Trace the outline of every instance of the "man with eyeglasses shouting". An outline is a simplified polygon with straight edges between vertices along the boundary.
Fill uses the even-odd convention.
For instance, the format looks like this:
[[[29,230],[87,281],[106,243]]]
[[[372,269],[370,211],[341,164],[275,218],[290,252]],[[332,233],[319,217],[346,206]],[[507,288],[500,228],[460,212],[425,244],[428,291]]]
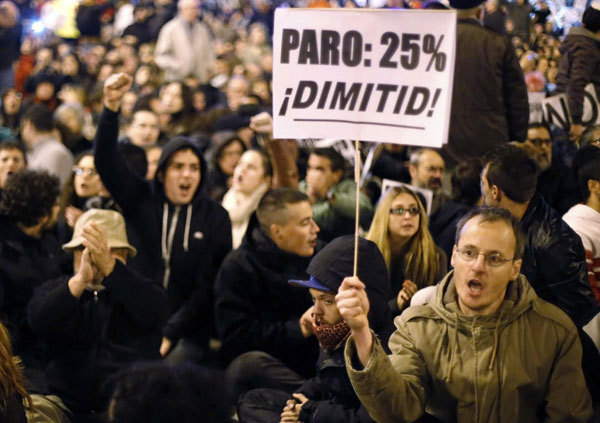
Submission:
[[[357,395],[372,417],[379,423],[428,421],[431,416],[441,422],[556,422],[560,421],[587,422],[593,413],[581,366],[581,345],[572,322],[561,310],[539,298],[520,271],[525,243],[517,219],[503,208],[483,207],[471,211],[459,222],[451,261],[454,268],[437,287],[435,294],[428,304],[408,308],[395,322],[397,329],[388,342],[392,353],[388,357],[368,325],[369,304],[363,283],[356,278],[345,278],[336,296],[337,308],[351,330],[351,336],[346,344],[345,359],[348,372]]]

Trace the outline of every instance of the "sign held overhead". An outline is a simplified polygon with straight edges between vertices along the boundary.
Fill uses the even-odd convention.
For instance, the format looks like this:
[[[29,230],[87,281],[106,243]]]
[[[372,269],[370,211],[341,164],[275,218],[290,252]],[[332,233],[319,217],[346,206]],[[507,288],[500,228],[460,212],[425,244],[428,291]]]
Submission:
[[[276,13],[274,43],[274,137],[279,138],[341,138],[439,147],[447,141],[453,80],[456,25],[455,11],[365,10],[330,9],[325,10],[303,9],[278,9]]]

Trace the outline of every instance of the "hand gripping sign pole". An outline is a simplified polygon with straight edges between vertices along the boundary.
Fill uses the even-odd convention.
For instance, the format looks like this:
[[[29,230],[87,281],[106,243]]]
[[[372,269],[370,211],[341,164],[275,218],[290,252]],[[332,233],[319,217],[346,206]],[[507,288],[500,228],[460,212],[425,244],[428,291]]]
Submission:
[[[275,15],[273,62],[273,106],[274,138],[300,139],[305,138],[355,140],[355,173],[356,191],[355,232],[355,250],[358,244],[360,192],[360,173],[359,140],[438,148],[447,142],[453,81],[456,31],[456,11],[381,10],[373,9],[277,9]],[[357,251],[355,251],[354,275],[357,270]]]

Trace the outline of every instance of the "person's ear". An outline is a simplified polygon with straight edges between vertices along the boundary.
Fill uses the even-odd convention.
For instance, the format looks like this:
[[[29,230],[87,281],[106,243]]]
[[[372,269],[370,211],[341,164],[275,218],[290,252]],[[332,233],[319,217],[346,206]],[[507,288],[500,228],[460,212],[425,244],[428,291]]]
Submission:
[[[515,280],[518,278],[522,264],[522,259],[516,259],[518,260],[513,260],[512,264],[510,281]]]
[[[160,171],[156,173],[156,176],[161,184],[164,184],[164,172],[162,171]]]
[[[336,183],[340,181],[342,179],[343,175],[343,170],[341,169],[339,169],[333,172],[333,173],[335,180]]]
[[[280,225],[276,223],[272,223],[269,227],[269,234],[272,240],[274,240],[279,239],[279,238],[281,235],[281,229],[282,229],[281,225]]]
[[[457,253],[457,246],[455,245],[453,246],[450,264],[451,264],[453,268],[455,264],[455,256]]]
[[[589,192],[592,193],[596,194],[600,194],[600,181],[591,179],[588,179],[588,184],[587,182]]]
[[[500,202],[502,196],[502,192],[500,188],[496,185],[492,185],[491,189],[492,193],[492,197],[496,202]]]

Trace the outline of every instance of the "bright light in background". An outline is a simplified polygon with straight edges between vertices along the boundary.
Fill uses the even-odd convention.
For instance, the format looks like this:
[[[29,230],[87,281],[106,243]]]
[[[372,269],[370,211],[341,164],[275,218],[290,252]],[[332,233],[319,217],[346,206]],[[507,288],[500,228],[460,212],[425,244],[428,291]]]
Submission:
[[[33,33],[38,34],[44,31],[45,27],[43,23],[40,21],[34,21],[31,26],[31,27]]]

